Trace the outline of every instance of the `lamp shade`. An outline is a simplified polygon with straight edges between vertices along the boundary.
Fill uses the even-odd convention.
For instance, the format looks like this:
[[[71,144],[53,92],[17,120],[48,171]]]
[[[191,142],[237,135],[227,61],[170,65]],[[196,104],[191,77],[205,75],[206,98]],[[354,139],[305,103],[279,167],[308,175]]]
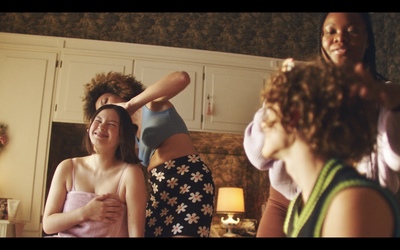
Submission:
[[[244,201],[244,193],[243,188],[233,187],[220,187],[218,190],[217,206],[216,209],[217,213],[241,213],[245,212]]]

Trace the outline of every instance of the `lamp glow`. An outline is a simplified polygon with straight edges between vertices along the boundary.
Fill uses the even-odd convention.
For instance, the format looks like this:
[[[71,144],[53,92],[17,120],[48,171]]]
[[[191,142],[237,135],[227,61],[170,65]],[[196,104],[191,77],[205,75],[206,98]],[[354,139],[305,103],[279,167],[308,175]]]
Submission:
[[[227,219],[221,218],[221,222],[225,225],[228,230],[229,231],[222,236],[225,237],[234,237],[237,235],[231,232],[232,228],[236,227],[240,221],[240,218],[235,219],[233,218],[234,214],[243,213],[245,212],[244,203],[244,195],[243,188],[233,187],[220,187],[218,190],[218,195],[216,211],[220,214],[227,214],[228,218]]]

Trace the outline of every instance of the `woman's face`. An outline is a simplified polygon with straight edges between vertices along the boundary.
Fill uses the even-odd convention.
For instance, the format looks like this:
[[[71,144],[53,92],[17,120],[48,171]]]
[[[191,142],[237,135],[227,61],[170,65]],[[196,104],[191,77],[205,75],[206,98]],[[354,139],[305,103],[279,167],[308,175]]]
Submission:
[[[125,100],[117,95],[110,93],[106,93],[102,95],[96,100],[95,106],[96,110],[100,107],[106,104],[113,104],[118,103],[125,102]]]
[[[111,145],[118,146],[119,141],[119,137],[120,119],[117,112],[112,109],[104,109],[95,117],[89,129],[89,133],[90,139],[92,143],[96,148],[102,145],[106,145],[110,146]]]
[[[336,64],[354,64],[363,61],[364,54],[368,46],[366,27],[361,15],[358,13],[329,13],[324,22],[322,29],[322,49],[325,51],[324,56],[329,58]]]
[[[265,135],[265,138],[269,138],[266,140],[264,140],[264,145],[261,152],[263,157],[267,159],[282,159],[281,151],[288,147],[290,143],[290,135],[285,130],[281,122],[280,108],[276,105],[272,106],[265,106],[264,110],[264,114],[263,121],[261,124],[261,126]]]

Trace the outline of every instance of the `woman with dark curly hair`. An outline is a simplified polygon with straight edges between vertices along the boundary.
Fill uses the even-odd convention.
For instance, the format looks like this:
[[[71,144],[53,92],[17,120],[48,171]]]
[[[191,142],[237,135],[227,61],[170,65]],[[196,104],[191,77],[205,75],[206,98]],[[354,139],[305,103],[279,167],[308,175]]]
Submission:
[[[271,77],[263,92],[264,105],[261,126],[266,138],[262,151],[263,158],[282,160],[288,174],[302,191],[290,202],[284,226],[284,231],[288,237],[400,237],[400,209],[392,193],[359,173],[352,164],[375,152],[377,134],[376,119],[378,113],[374,102],[363,99],[355,91],[354,84],[360,80],[353,68],[346,65],[338,66],[321,60],[295,66],[292,61],[288,70],[283,70]]]
[[[126,75],[116,72],[97,74],[90,83],[86,84],[86,91],[84,99],[84,118],[90,117],[93,112],[104,104],[114,103],[123,107],[130,113],[132,120],[138,127],[137,136],[138,156],[147,170],[150,189],[146,210],[146,220],[145,237],[181,237],[185,236],[194,237],[209,237],[214,207],[215,188],[211,171],[203,161],[195,148],[185,123],[171,102],[169,100],[185,89],[191,81],[187,72],[176,71],[169,74],[146,88],[131,75]]]
[[[374,101],[379,109],[379,116],[376,120],[376,125],[378,129],[377,142],[377,152],[365,157],[356,164],[358,170],[369,178],[376,181],[394,193],[398,192],[399,186],[398,173],[400,169],[400,122],[400,85],[388,82],[384,77],[377,72],[375,62],[375,49],[374,36],[370,18],[368,13],[322,13],[320,19],[317,36],[318,42],[318,54],[325,60],[331,63],[339,65],[345,64],[353,66],[361,79],[358,86],[360,96]],[[245,130],[244,143],[244,149],[251,163],[260,170],[269,170],[270,185],[268,201],[258,227],[257,237],[284,237],[283,224],[289,203],[299,191],[297,184],[289,177],[282,162],[264,158],[260,155],[264,140],[264,136],[258,125],[262,115],[261,108],[255,115],[253,120]]]

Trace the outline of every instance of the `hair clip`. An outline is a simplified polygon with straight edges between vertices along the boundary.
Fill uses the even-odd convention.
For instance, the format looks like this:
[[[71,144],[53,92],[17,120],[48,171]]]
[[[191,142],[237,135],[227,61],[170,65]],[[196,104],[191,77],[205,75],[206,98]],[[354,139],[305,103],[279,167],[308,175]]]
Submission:
[[[291,71],[294,67],[294,62],[293,58],[288,58],[284,60],[282,64],[281,71],[284,72]]]

